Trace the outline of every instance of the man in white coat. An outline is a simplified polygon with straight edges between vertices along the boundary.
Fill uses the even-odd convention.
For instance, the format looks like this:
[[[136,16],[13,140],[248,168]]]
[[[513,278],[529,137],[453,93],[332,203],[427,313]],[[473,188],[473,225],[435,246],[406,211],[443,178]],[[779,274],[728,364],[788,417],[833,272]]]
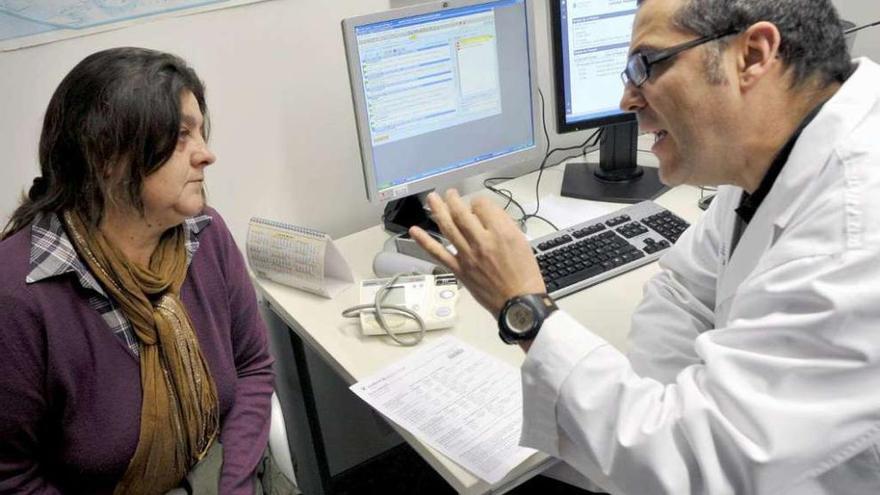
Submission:
[[[643,301],[633,316],[629,356],[625,356],[552,304],[531,251],[513,221],[489,199],[464,203],[455,191],[428,197],[436,221],[458,250],[454,256],[415,227],[411,234],[440,261],[452,268],[479,302],[497,316],[504,340],[519,343],[528,354],[522,368],[524,409],[523,444],[557,456],[613,494],[880,494],[880,66],[866,59],[850,62],[838,17],[829,0],[641,0],[634,25],[622,108],[637,113],[642,130],[655,133],[661,176],[666,184],[721,185],[712,207],[659,262],[663,271],[646,285]]]

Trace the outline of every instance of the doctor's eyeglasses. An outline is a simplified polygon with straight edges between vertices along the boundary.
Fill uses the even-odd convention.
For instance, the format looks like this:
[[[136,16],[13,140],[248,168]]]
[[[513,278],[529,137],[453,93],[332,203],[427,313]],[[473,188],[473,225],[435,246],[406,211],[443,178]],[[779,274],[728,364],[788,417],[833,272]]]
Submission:
[[[730,30],[720,34],[705,36],[694,40],[670,47],[666,49],[646,54],[639,52],[633,53],[628,59],[625,70],[620,74],[624,85],[631,83],[636,87],[640,87],[650,78],[652,66],[663,61],[670,59],[684,51],[715,40],[738,33],[738,30]]]

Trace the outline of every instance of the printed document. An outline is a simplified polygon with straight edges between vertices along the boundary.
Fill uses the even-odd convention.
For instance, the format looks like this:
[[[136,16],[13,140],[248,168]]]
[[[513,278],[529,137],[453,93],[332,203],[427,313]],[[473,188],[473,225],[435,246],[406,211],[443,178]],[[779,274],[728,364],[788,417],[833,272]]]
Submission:
[[[452,336],[448,336],[352,386],[351,390],[382,414],[483,480],[493,485],[536,451],[518,446],[522,425],[522,392],[520,374],[518,369],[480,351]]]

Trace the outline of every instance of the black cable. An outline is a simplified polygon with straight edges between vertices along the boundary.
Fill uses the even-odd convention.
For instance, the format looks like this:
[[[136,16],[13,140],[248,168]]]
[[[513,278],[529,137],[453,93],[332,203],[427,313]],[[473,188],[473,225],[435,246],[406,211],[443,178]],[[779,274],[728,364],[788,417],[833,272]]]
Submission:
[[[520,210],[521,214],[520,218],[516,220],[522,227],[529,218],[535,218],[543,221],[547,223],[555,230],[559,230],[552,222],[545,218],[538,215],[531,214],[527,214],[521,204],[513,198],[512,192],[507,189],[500,189],[486,183],[490,180],[508,180],[513,178],[499,177],[484,179],[484,187],[494,193],[505,198],[508,202],[503,209],[506,210],[512,203]]]
[[[538,215],[540,208],[540,196],[539,189],[544,170],[548,168],[546,164],[551,154],[547,153],[538,170],[538,175],[535,188],[536,204],[535,212],[524,216],[522,220],[523,222],[531,218],[538,218],[553,226],[554,230],[559,230],[552,223]],[[603,135],[603,130],[600,128],[591,135],[587,140],[588,141],[596,136],[599,141]],[[553,164],[552,166],[556,166],[573,157],[569,157]],[[582,152],[586,154],[586,147]],[[543,102],[543,95],[542,97],[542,104]]]
[[[505,205],[503,209],[506,210],[511,206],[509,205],[516,203],[514,199],[513,200],[513,195],[511,191],[507,189],[497,189],[497,192],[507,197],[508,201]]]
[[[581,143],[573,146],[565,147],[559,147],[548,151],[545,155],[544,162],[541,163],[545,169],[554,167],[572,158],[594,151],[598,141],[605,129],[597,129]],[[549,165],[543,165],[552,154],[562,151],[569,151],[571,150],[579,150],[580,152],[574,155],[569,155]],[[484,186],[486,186],[486,182],[494,180],[502,181],[514,179],[518,177],[509,176],[505,177],[498,176],[488,178],[484,180]],[[539,171],[541,167],[539,167],[523,174],[524,175]],[[546,134],[546,122],[544,122]]]
[[[565,148],[557,148],[551,151],[554,152],[577,149],[580,152],[574,155],[569,155],[559,160],[544,167],[546,169],[553,168],[570,159],[596,151],[598,148],[599,143],[604,135],[604,128],[597,129],[587,137],[585,141],[579,145]]]
[[[539,167],[538,172],[535,189],[536,207],[534,212],[523,216],[520,221],[524,223],[531,218],[535,218],[543,221],[549,225],[555,230],[560,230],[557,226],[547,219],[538,215],[540,208],[540,194],[539,189],[544,170],[547,168],[547,162],[552,154],[558,151],[562,151],[578,149],[582,152],[578,154],[585,154],[588,143],[595,138],[590,147],[594,147],[604,134],[602,128],[595,130],[581,145],[569,147],[549,149],[549,133],[547,129],[544,97],[542,92],[539,87],[539,94],[541,102],[542,126],[547,144],[547,151]],[[551,166],[555,166],[573,157],[568,157],[564,159],[556,162]]]
[[[508,202],[503,209],[506,210],[512,204],[518,208],[521,213],[521,217],[526,215],[525,211],[521,204],[513,198],[513,194],[510,190],[497,188],[487,182],[491,180],[505,179],[507,178],[490,178],[484,180],[483,183],[484,187],[490,191],[506,199]]]
[[[602,128],[596,130],[581,143],[577,145],[550,149],[550,139],[547,127],[544,93],[539,88],[538,90],[541,101],[542,128],[546,142],[545,154],[539,167],[527,173],[539,172],[535,187],[536,203],[535,211],[531,213],[526,213],[522,205],[515,200],[510,190],[495,188],[489,181],[501,181],[514,179],[516,177],[492,177],[484,179],[482,186],[509,201],[504,207],[505,211],[513,203],[520,211],[522,216],[517,220],[522,227],[528,219],[535,218],[548,224],[555,230],[560,230],[551,221],[539,215],[540,207],[540,198],[539,189],[544,170],[558,165],[570,159],[593,151],[605,133]],[[579,150],[578,154],[567,156],[547,166],[548,160],[555,152]]]
[[[585,140],[585,141],[577,145],[566,147],[555,148],[549,152],[551,155],[556,152],[563,151],[576,150],[574,149],[582,150],[589,142],[589,141],[593,140],[596,135],[602,133],[603,129],[600,128],[595,131],[589,136]],[[595,146],[595,142],[594,144],[590,146]]]
[[[507,189],[494,188],[494,186],[486,184],[485,179],[483,183],[483,187],[498,195],[503,197],[503,198],[507,199],[507,203],[504,205],[503,210],[507,210],[511,204],[515,202],[512,196],[512,192]]]
[[[557,226],[548,219],[542,216],[535,214],[525,215],[521,220],[524,222],[531,218],[537,219],[542,221],[549,225],[554,231],[561,230]]]
[[[541,114],[542,126],[546,142],[546,148],[545,155],[541,163],[536,184],[536,206],[535,211],[530,215],[536,215],[540,209],[540,199],[539,190],[538,190],[545,165],[550,155],[550,139],[548,129],[547,131],[545,100],[542,92],[539,87],[538,90],[541,102]],[[524,223],[528,218],[528,214],[522,220]]]
[[[862,30],[871,27],[880,25],[880,20],[867,24],[857,27],[851,28],[847,30],[844,31],[844,35],[848,35]]]

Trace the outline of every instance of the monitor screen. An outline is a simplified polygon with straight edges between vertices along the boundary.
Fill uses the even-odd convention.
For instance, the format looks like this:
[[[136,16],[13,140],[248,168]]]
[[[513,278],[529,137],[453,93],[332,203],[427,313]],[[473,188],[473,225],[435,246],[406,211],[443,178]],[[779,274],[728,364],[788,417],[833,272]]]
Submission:
[[[620,75],[625,68],[631,35],[631,31],[637,8],[637,0],[559,0],[555,7],[559,9],[554,14],[556,34],[557,67],[557,85],[561,85],[558,92],[559,127],[561,132],[589,128],[633,119],[632,115],[622,112],[619,107],[624,88]]]
[[[536,87],[530,17],[525,0],[496,0],[492,1],[454,1],[423,5],[345,20],[343,26],[365,178],[369,198],[381,202],[397,199],[454,182],[496,166],[501,167],[538,159],[535,97]]]
[[[638,130],[635,114],[622,111],[619,107],[625,88],[620,75],[626,65],[633,25],[638,7],[637,0],[550,0],[556,90],[557,130],[561,133],[600,128],[599,163],[567,163],[561,189],[562,196],[593,200],[633,203],[654,198],[666,189],[659,179],[657,168],[638,166]]]

